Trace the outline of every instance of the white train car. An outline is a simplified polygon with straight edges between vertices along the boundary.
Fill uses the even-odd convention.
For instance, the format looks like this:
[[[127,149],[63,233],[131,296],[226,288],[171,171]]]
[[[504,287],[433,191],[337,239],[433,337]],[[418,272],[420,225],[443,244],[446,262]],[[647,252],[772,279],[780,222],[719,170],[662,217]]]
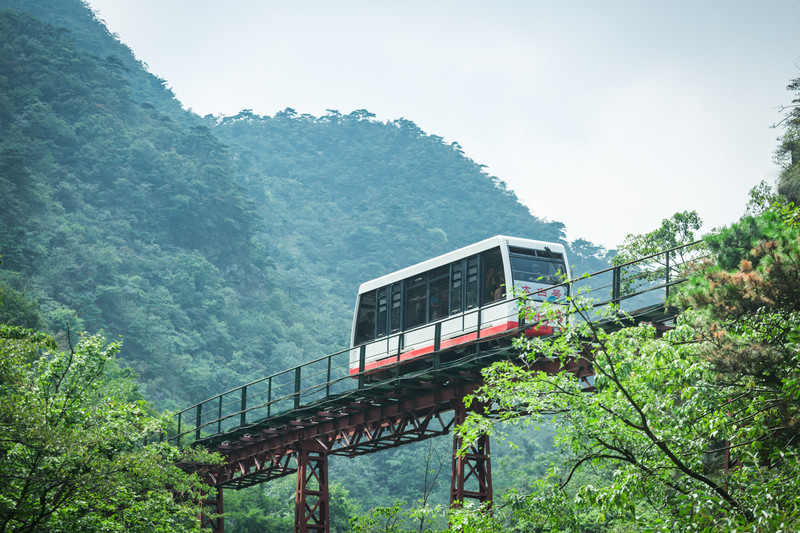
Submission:
[[[392,365],[411,362],[435,351],[457,350],[475,342],[520,334],[519,309],[512,293],[527,293],[528,307],[540,306],[542,301],[559,302],[568,295],[569,286],[562,282],[570,277],[565,248],[561,244],[504,236],[496,236],[362,284],[359,288],[352,329],[349,371],[351,375],[376,372]],[[525,327],[526,336],[551,334],[556,324],[535,321]]]

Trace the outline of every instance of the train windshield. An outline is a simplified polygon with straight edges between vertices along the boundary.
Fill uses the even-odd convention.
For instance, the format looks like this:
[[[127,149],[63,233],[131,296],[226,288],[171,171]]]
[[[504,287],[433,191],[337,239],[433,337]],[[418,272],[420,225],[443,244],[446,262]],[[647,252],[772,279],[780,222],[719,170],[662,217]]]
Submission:
[[[568,294],[568,285],[560,285],[564,280],[567,271],[562,254],[547,251],[525,250],[510,253],[510,258],[513,281],[516,291],[523,292],[529,294],[531,299],[542,301],[556,301],[563,300]]]

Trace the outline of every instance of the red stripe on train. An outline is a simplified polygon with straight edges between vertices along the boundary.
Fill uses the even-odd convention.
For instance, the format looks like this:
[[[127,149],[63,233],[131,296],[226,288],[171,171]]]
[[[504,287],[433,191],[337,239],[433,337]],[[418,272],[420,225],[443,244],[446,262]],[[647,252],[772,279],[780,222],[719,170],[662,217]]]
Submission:
[[[430,345],[400,354],[399,358],[395,356],[385,358],[366,364],[364,370],[366,372],[382,367],[422,356],[434,352],[434,346]],[[519,323],[512,320],[507,323],[481,330],[481,340],[489,338],[517,328]],[[440,344],[440,350],[446,349],[473,341],[478,340],[477,331],[450,339],[442,340]],[[544,335],[552,333],[552,327],[539,326],[525,330],[525,336],[535,336]],[[349,372],[351,376],[358,374],[358,368],[351,367]],[[547,333],[543,330],[549,330]]]

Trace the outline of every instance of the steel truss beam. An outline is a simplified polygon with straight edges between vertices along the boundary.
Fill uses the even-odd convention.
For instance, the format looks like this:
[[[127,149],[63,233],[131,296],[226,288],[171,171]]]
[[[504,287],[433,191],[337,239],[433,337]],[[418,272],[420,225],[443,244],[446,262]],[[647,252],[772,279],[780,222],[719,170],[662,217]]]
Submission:
[[[353,428],[346,428],[317,440],[325,445],[330,454],[353,457],[403,445],[409,443],[447,434],[452,426],[452,420],[443,418],[442,413],[432,406],[423,412],[402,413],[373,422],[360,425]]]
[[[295,452],[297,446],[274,450],[263,450],[256,454],[230,461],[217,469],[206,472],[206,482],[213,486],[225,486],[237,489],[244,488],[293,473],[297,471]]]
[[[460,450],[464,441],[455,433],[453,440],[453,457],[451,475],[450,508],[456,508],[461,507],[467,498],[478,500],[486,509],[491,509],[493,499],[489,440],[488,435],[481,435],[477,440],[469,446],[469,450],[462,455]],[[454,402],[455,424],[462,424],[466,419],[467,410],[461,398]],[[472,410],[483,412],[483,406],[473,404]]]
[[[210,468],[205,471],[206,480],[210,485],[242,488],[296,472],[296,456],[301,442],[316,441],[332,454],[350,456],[361,455],[448,433],[453,421],[442,417],[442,413],[452,410],[451,401],[474,391],[476,384],[458,385],[451,383],[435,391],[395,401],[373,399],[355,403],[336,413],[330,413],[301,425],[290,425],[269,429],[217,448],[227,459],[223,466]]]

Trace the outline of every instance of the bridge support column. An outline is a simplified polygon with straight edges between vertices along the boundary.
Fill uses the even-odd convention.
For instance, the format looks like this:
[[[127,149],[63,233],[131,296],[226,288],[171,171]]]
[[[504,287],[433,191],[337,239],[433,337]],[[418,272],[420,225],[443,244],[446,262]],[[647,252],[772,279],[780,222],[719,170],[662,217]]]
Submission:
[[[295,533],[309,533],[314,532],[329,533],[328,457],[325,448],[315,441],[302,442],[297,454],[297,478],[295,524]]]
[[[467,453],[462,458],[457,454],[462,444],[462,439],[455,435],[453,439],[453,457],[451,479],[450,508],[456,508],[461,507],[467,498],[476,499],[489,510],[492,505],[492,484],[489,440],[488,435],[482,435],[476,442],[471,445]],[[455,411],[455,426],[465,422],[467,411],[461,399],[456,402]],[[484,406],[473,407],[474,410],[482,410]]]
[[[223,490],[220,486],[215,489],[212,488],[206,498],[200,501],[201,511],[200,520],[202,529],[208,529],[213,533],[224,533],[223,500]]]

